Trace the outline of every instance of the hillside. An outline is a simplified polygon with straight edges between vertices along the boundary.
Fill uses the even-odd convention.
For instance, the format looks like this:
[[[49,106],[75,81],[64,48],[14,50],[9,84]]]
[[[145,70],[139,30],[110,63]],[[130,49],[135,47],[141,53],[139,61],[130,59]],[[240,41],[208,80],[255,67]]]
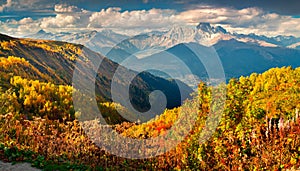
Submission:
[[[13,76],[20,76],[23,78],[27,78],[33,80],[38,80],[50,82],[52,80],[49,76],[42,73],[27,61],[23,58],[19,58],[11,56],[7,57],[9,58],[0,57],[0,83],[2,87],[6,89],[10,88],[9,84],[10,80]]]
[[[214,45],[213,48],[216,52],[222,64],[227,82],[232,78],[238,78],[241,76],[249,76],[252,72],[262,73],[272,68],[277,67],[291,66],[295,68],[300,66],[300,51],[296,49],[292,49],[279,47],[266,47],[244,43],[231,39],[233,40],[227,40],[221,41]],[[194,43],[187,43],[185,44],[180,44],[161,52],[138,60],[138,63],[145,64],[137,66],[141,68],[154,63],[161,67],[168,68],[170,72],[176,74],[175,79],[183,78],[188,79],[189,73],[186,73],[184,69],[176,69],[180,66],[182,61],[187,66],[188,66],[192,73],[197,76],[201,80],[206,81],[208,77],[206,69],[201,60],[205,59],[205,55],[200,53],[205,52],[210,48]],[[178,58],[180,62],[167,62],[164,58],[168,59],[171,54]],[[198,56],[191,50],[197,49]],[[156,75],[160,75],[159,73],[151,72]]]
[[[225,55],[221,57],[225,70],[235,67],[235,71],[248,72],[247,76],[229,80],[226,86],[226,97],[223,110],[220,116],[210,115],[210,111],[216,109],[216,103],[211,107],[212,101],[223,99],[221,93],[225,85],[212,87],[202,82],[198,86],[198,92],[189,100],[179,107],[165,110],[159,115],[145,123],[139,124],[129,122],[119,114],[117,109],[127,112],[129,118],[136,116],[119,104],[107,102],[110,98],[109,93],[111,80],[119,66],[115,63],[100,55],[79,45],[61,42],[25,39],[17,39],[1,35],[0,82],[0,129],[1,133],[0,140],[0,158],[9,161],[24,161],[31,162],[36,167],[46,169],[57,167],[67,169],[71,168],[80,170],[109,168],[113,170],[128,169],[147,169],[154,168],[160,170],[168,169],[207,170],[238,170],[245,169],[249,170],[264,169],[268,170],[295,169],[300,168],[300,120],[299,116],[300,102],[300,68],[296,68],[298,64],[298,51],[294,49],[282,49],[250,45],[232,40],[219,42],[216,46],[216,51],[222,51]],[[97,140],[87,130],[94,132],[97,138],[98,119],[84,123],[77,120],[80,115],[89,115],[88,109],[79,112],[74,110],[72,95],[74,90],[71,84],[75,61],[88,68],[93,68],[96,60],[103,60],[97,74],[96,90],[99,98],[98,107],[109,126],[122,136],[134,139],[147,139],[167,135],[173,135],[170,141],[158,144],[154,142],[147,147],[150,151],[168,143],[172,144],[174,139],[182,140],[168,152],[158,156],[141,160],[127,159],[110,154],[98,146]],[[146,72],[142,72],[133,80],[132,101],[144,107],[143,99],[144,95],[138,92],[149,92],[158,89],[164,90],[170,99],[179,104],[175,81],[158,78]],[[199,65],[192,54],[183,43],[167,50],[177,56],[191,54],[183,60],[187,64],[195,65],[192,72],[206,74],[201,72],[204,68]],[[289,65],[291,61],[291,67],[273,68],[261,74],[251,72],[255,71],[262,72],[257,68],[251,66],[256,65],[266,70],[270,67]],[[126,149],[113,149],[119,151],[129,150],[133,153],[140,153],[138,148],[132,149],[129,144],[124,144]],[[183,124],[178,126],[173,133],[169,133],[180,116]],[[194,125],[186,119],[193,113],[197,114]],[[123,74],[128,75],[136,72],[120,67]],[[121,77],[117,82],[124,88],[125,80]],[[191,130],[187,136],[181,137],[188,126]],[[239,65],[231,65],[225,62],[233,60]],[[258,56],[249,61],[248,54]],[[213,116],[213,122],[205,121],[209,116]],[[190,44],[199,48],[208,48],[197,44]],[[212,92],[216,92],[217,99],[212,99]],[[228,42],[236,46],[227,49]],[[246,62],[248,66],[244,66],[241,62]],[[234,51],[238,56],[231,55]],[[92,76],[87,74],[87,79]]]
[[[273,68],[261,74],[254,73],[247,77],[242,77],[230,80],[227,86],[225,107],[216,130],[210,138],[203,144],[199,143],[204,136],[211,131],[210,126],[204,121],[209,115],[212,106],[209,105],[211,98],[212,87],[208,87],[203,83],[198,86],[198,95],[194,99],[178,109],[168,110],[159,117],[141,125],[136,125],[124,130],[120,129],[120,133],[126,136],[143,139],[168,134],[168,130],[172,128],[181,114],[186,113],[186,111],[193,111],[192,106],[199,104],[198,114],[198,118],[189,136],[185,138],[181,144],[174,149],[164,155],[164,160],[173,162],[164,164],[168,165],[176,166],[176,162],[180,161],[181,168],[208,170],[254,170],[259,169],[274,170],[278,170],[291,168],[295,169],[300,167],[300,138],[299,134],[300,130],[300,117],[299,113],[300,103],[300,68],[282,67],[284,68]],[[183,124],[181,129],[186,129]],[[175,155],[177,160],[172,160]],[[176,133],[180,133],[177,127]]]
[[[4,35],[0,35],[0,56],[6,57],[13,56],[23,58],[28,61],[28,63],[34,67],[48,79],[41,79],[41,81],[50,81],[55,84],[68,85],[72,85],[72,77],[76,63],[83,67],[78,70],[80,74],[94,73],[93,68],[99,68],[97,72],[97,78],[95,83],[96,87],[96,91],[101,102],[107,101],[111,101],[112,99],[110,91],[112,79],[117,68],[125,75],[136,74],[136,72],[129,70],[90,50],[81,45],[74,44],[63,42],[41,40],[23,39],[17,39]],[[130,86],[130,97],[134,107],[141,111],[147,111],[150,107],[148,94],[154,90],[161,90],[167,97],[168,102],[167,107],[172,108],[181,105],[182,101],[189,97],[189,95],[192,91],[190,88],[182,83],[184,90],[182,93],[184,99],[182,99],[177,85],[174,80],[166,80],[152,75],[146,72],[144,72],[137,75]],[[124,77],[124,78],[117,78],[118,85],[124,88],[126,84]],[[95,61],[102,61],[101,66],[94,66]],[[39,79],[39,76],[34,77],[29,74],[25,78],[30,78]],[[85,75],[89,78],[92,78],[92,75]],[[157,114],[161,112],[157,110]]]
[[[162,114],[146,123],[139,125],[125,122],[111,127],[124,136],[136,139],[146,139],[166,135],[171,135],[169,131],[176,123],[179,117],[187,117],[194,111],[197,115],[194,125],[187,123],[177,126],[171,137],[170,141],[179,138],[183,138],[181,142],[172,149],[164,154],[154,157],[141,160],[127,159],[109,154],[95,144],[94,137],[88,137],[87,128],[93,132],[98,125],[94,121],[86,123],[84,131],[79,121],[58,120],[52,117],[54,111],[68,115],[72,111],[67,111],[69,90],[68,86],[56,86],[51,84],[27,80],[14,76],[10,83],[15,91],[24,93],[14,93],[9,90],[1,93],[0,103],[9,105],[0,105],[1,112],[6,111],[0,117],[0,131],[4,136],[0,136],[0,157],[10,161],[25,161],[32,162],[35,167],[47,169],[56,167],[65,169],[69,168],[81,170],[109,168],[113,170],[128,169],[150,169],[154,168],[160,170],[170,169],[201,170],[277,170],[288,169],[295,170],[300,167],[300,119],[299,114],[300,94],[300,68],[283,67],[270,69],[262,74],[254,73],[247,77],[241,77],[237,79],[231,79],[226,87],[226,98],[223,111],[220,117],[208,114],[215,105],[211,106],[213,87],[208,86],[204,83],[199,83],[198,92],[193,99],[188,101],[181,107],[166,111]],[[55,107],[50,105],[51,111],[43,110],[43,105],[39,105],[44,100],[48,101],[52,98],[61,99]],[[28,119],[22,113],[26,112],[45,113],[43,118],[36,116]],[[154,142],[146,148],[154,149],[158,146],[165,145],[166,141],[158,144]],[[181,133],[185,130],[187,125],[191,129],[188,136],[181,137]],[[217,98],[223,86],[215,87]],[[112,112],[112,106],[103,103],[107,111]],[[210,116],[214,116],[213,122],[204,122]],[[127,150],[138,151],[131,148],[129,144],[125,144]],[[218,123],[215,130],[211,129],[212,124]],[[210,135],[205,142],[199,141],[206,136]],[[42,96],[42,98],[29,98],[35,95]],[[45,87],[49,91],[44,91]]]

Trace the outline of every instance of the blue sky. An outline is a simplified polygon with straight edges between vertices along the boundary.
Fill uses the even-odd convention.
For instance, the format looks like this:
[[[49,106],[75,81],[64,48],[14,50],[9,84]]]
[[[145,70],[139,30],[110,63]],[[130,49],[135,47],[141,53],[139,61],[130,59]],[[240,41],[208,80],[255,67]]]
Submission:
[[[123,32],[127,34],[135,34],[142,32],[157,30],[165,30],[175,25],[181,25],[193,26],[200,22],[207,22],[217,25],[221,25],[230,31],[235,32],[263,34],[274,36],[279,34],[300,36],[300,9],[300,1],[296,0],[288,0],[284,1],[278,0],[269,1],[259,0],[164,0],[71,0],[64,1],[58,0],[51,1],[45,0],[0,0],[0,32],[5,33],[10,35],[21,36],[39,31],[41,29],[51,32],[70,31],[80,31],[106,29],[110,29],[119,32]]]

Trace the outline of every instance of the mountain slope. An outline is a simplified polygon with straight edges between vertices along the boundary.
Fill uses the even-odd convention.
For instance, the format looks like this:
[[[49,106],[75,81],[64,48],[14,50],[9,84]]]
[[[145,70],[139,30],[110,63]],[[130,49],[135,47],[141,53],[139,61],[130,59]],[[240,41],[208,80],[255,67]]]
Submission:
[[[112,79],[117,68],[119,68],[124,74],[124,78],[118,78],[117,83],[122,87],[126,86],[125,78],[127,74],[135,74],[135,72],[127,69],[88,49],[83,46],[64,42],[50,41],[41,40],[21,39],[12,38],[4,35],[0,35],[0,56],[6,57],[11,56],[21,57],[25,59],[42,73],[50,77],[52,82],[56,84],[71,85],[73,73],[76,62],[81,64],[84,68],[84,69],[91,70],[96,67],[91,61],[102,60],[102,62],[97,73],[96,88],[96,93],[99,95],[100,101],[111,101],[112,99],[110,91]],[[181,105],[181,97],[178,87],[174,80],[169,81],[154,76],[148,73],[140,73],[135,77],[130,86],[130,99],[136,109],[144,112],[150,108],[148,97],[151,92],[155,90],[161,90],[167,97],[168,102],[167,107],[170,108]],[[183,97],[188,98],[192,90],[183,84],[184,86]],[[80,73],[85,73],[85,70],[80,70]],[[156,112],[161,113],[161,110]]]
[[[299,50],[280,47],[263,47],[255,45],[251,45],[233,40],[227,41],[222,41],[218,43],[214,46],[222,61],[226,75],[229,78],[233,77],[237,78],[243,75],[249,75],[254,72],[261,73],[271,68],[287,66],[298,67],[300,66],[300,52]]]
[[[185,160],[190,170],[196,170],[200,168],[204,170],[234,170],[245,169],[254,170],[258,168],[268,168],[275,170],[283,166],[285,169],[292,168],[299,168],[300,160],[290,160],[295,156],[299,156],[300,151],[292,150],[298,148],[300,144],[300,120],[299,116],[300,100],[300,68],[282,67],[284,68],[273,68],[261,74],[252,74],[248,77],[241,77],[238,79],[231,79],[226,88],[226,95],[225,108],[220,117],[220,121],[213,135],[201,144],[198,142],[203,139],[207,132],[211,132],[212,129],[206,129],[208,126],[206,118],[211,110],[212,106],[208,107],[202,105],[199,109],[197,121],[190,134],[183,142],[187,142],[180,147],[187,152],[175,149],[172,154],[164,155],[167,157],[173,158],[181,153],[182,160]],[[145,138],[162,136],[172,130],[180,115],[186,111],[192,110],[193,104],[204,103],[210,103],[210,99],[212,88],[200,83],[198,91],[198,98],[202,100],[190,101],[187,109],[183,106],[174,110],[168,110],[159,117],[140,125],[133,126],[121,133],[125,136],[129,136],[135,138]],[[173,167],[179,165],[175,161]],[[176,128],[180,130],[186,128]]]
[[[26,36],[27,38],[31,38],[47,40],[66,41],[66,42],[83,44],[84,45],[90,49],[105,55],[108,51],[118,43],[128,38],[128,36],[119,34],[114,32],[110,30],[94,31],[81,32],[75,33],[71,33],[67,32],[55,33],[45,32],[44,30],[40,30],[40,31],[34,34]]]
[[[36,80],[46,81],[48,82],[52,80],[49,76],[42,73],[27,61],[23,58],[22,59],[16,57],[10,56],[7,58],[0,57],[0,84],[3,88],[7,89],[10,88],[10,84],[9,86],[10,79],[14,76],[20,76],[27,79]]]
[[[225,74],[227,81],[231,78],[236,78],[249,75],[254,72],[261,73],[271,68],[276,67],[291,66],[295,68],[300,66],[300,50],[287,48],[275,47],[263,47],[256,45],[240,42],[233,39],[232,40],[222,41],[219,42],[213,46],[221,61],[224,69]],[[202,56],[196,56],[194,52],[188,47],[193,47],[199,51],[205,53],[209,47],[202,46],[196,43],[189,43],[187,44],[180,44],[159,53],[140,59],[138,63],[145,64],[139,66],[140,68],[154,63],[168,69],[170,73],[174,73],[176,79],[184,79],[189,83],[192,79],[189,80],[190,76],[183,68],[177,66],[182,66],[181,61],[190,69],[191,73],[198,77],[201,80],[207,80],[208,76],[206,69],[201,60]],[[168,59],[170,53],[180,60],[178,61],[167,61],[163,59]],[[161,75],[161,73],[151,72],[156,75]],[[197,82],[193,85],[196,86]]]

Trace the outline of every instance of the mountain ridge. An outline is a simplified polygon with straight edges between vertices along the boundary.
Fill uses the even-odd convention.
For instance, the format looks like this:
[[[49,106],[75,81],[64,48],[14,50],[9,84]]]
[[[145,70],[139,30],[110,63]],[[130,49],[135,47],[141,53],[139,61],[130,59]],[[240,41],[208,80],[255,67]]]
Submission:
[[[123,74],[136,74],[136,72],[123,67],[101,55],[86,48],[82,45],[64,42],[40,40],[11,38],[11,37],[4,35],[0,35],[0,56],[6,57],[13,56],[23,58],[36,68],[42,73],[48,75],[55,84],[68,85],[72,85],[72,78],[76,63],[80,63],[85,68],[89,70],[89,68],[95,68],[94,64],[90,61],[102,60],[101,66],[98,68],[96,83],[96,92],[99,96],[101,101],[111,101],[111,84],[114,73],[117,69],[121,70]],[[146,111],[150,108],[149,99],[149,94],[155,90],[160,90],[166,94],[168,102],[167,108],[172,108],[181,105],[182,101],[186,99],[180,99],[181,96],[177,86],[174,81],[162,79],[145,72],[146,73],[141,73],[136,76],[131,84],[130,95],[131,101],[136,109],[142,111]],[[184,90],[183,94],[184,98],[189,98],[192,91],[189,87],[183,84],[184,86]],[[122,80],[126,80],[123,77],[118,80],[119,87],[123,87],[127,84]],[[85,74],[84,70],[80,70],[80,73]],[[89,78],[92,75],[85,75]],[[162,112],[157,110],[157,114]]]
[[[262,72],[273,67],[291,65],[298,66],[297,57],[300,39],[293,36],[281,36],[269,37],[262,35],[257,35],[252,33],[248,34],[241,34],[228,32],[226,29],[220,26],[213,26],[209,23],[201,22],[195,27],[173,26],[170,30],[162,32],[152,32],[129,37],[117,43],[108,51],[103,51],[109,59],[120,64],[129,58],[138,61],[150,62],[149,57],[157,56],[169,51],[171,49],[176,49],[180,47],[180,44],[189,43],[195,43],[204,46],[215,48],[219,56],[222,58],[227,80],[233,77],[237,78],[243,75],[248,75],[252,72]],[[193,81],[189,79],[194,77],[193,76],[181,73],[174,79],[178,79],[191,83],[194,88],[198,82],[192,83]],[[200,79],[205,80],[207,79],[206,71],[203,71],[198,67],[196,76]],[[185,61],[191,53],[187,51],[187,54],[177,52],[173,55],[178,56],[180,60]],[[151,73],[157,76],[162,76],[165,78],[169,78],[162,73],[155,71],[151,71]],[[253,64],[258,61],[262,62],[250,69],[246,62]],[[296,62],[293,64],[283,58],[289,59]],[[155,58],[159,61],[163,56]],[[290,54],[293,58],[286,55]],[[244,65],[245,69],[240,68]],[[195,67],[191,62],[189,64]],[[228,59],[232,59],[232,61],[228,61]],[[245,59],[243,61],[239,59]]]
[[[195,27],[173,26],[170,30],[162,32],[156,31],[151,32],[129,37],[128,36],[119,34],[107,29],[98,32],[96,31],[81,32],[75,33],[46,33],[42,34],[36,33],[25,37],[29,37],[41,39],[62,40],[73,43],[79,43],[85,45],[91,49],[105,55],[112,49],[115,47],[120,47],[124,49],[120,44],[127,42],[133,44],[130,46],[135,46],[139,51],[142,50],[154,48],[162,49],[166,49],[181,43],[185,43],[196,42],[203,45],[210,46],[219,42],[217,41],[224,40],[235,39],[243,42],[260,45],[260,46],[275,47],[288,47],[293,48],[292,45],[300,42],[300,38],[292,36],[284,36],[280,35],[272,37],[268,37],[263,35],[257,35],[253,33],[247,34],[231,33],[221,26],[213,26],[209,23],[201,22]],[[128,53],[133,50],[125,49]]]

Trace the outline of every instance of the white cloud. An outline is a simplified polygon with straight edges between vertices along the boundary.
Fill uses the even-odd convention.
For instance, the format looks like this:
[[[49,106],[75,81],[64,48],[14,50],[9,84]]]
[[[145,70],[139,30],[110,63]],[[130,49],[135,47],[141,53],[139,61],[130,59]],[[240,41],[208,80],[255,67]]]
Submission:
[[[59,14],[55,16],[57,17],[50,17],[42,19],[41,24],[41,28],[45,29],[46,28],[66,28],[75,27],[77,25],[77,21],[81,18],[75,16],[69,15],[65,15]]]
[[[89,18],[89,23],[88,27],[95,28],[103,28],[101,27],[109,28],[113,28],[136,29],[155,29],[164,27],[168,27],[181,21],[176,20],[176,16],[175,11],[171,10],[152,9],[148,10],[141,10],[129,11],[119,12],[122,10],[119,8],[109,8],[107,9],[103,9],[99,12],[93,13]]]
[[[68,13],[81,12],[82,10],[75,6],[69,6],[65,4],[58,4],[54,6],[54,10],[55,12],[64,13]]]
[[[104,9],[99,12],[93,13],[89,19],[89,27],[99,27],[121,29],[138,29],[151,30],[169,28],[174,24],[181,25],[196,25],[200,22],[210,22],[208,23],[223,25],[231,31],[243,33],[249,33],[264,34],[272,36],[280,34],[293,34],[297,36],[300,36],[299,26],[300,28],[300,19],[296,19],[289,16],[285,16],[274,13],[267,13],[260,9],[256,8],[235,9],[229,8],[218,8],[210,6],[198,6],[197,8],[178,13],[173,10],[164,10],[158,9],[131,11],[120,12],[121,9],[117,8],[112,8]]]
[[[241,25],[246,24],[252,22],[263,15],[263,11],[259,9],[255,8],[248,8],[240,10],[233,9],[227,8],[216,8],[209,6],[200,6],[199,8],[182,12],[177,16],[181,19],[184,20],[188,23],[192,24],[196,24],[200,22],[200,21],[204,22],[217,23],[229,23],[237,25]]]
[[[24,25],[29,24],[34,22],[32,18],[28,17],[26,18],[24,18],[19,21],[20,26],[21,25]]]
[[[186,21],[188,24],[195,25],[201,22],[208,22],[214,24],[220,24],[232,31],[243,33],[250,33],[263,34],[272,36],[280,34],[293,34],[300,37],[299,27],[300,23],[300,19],[296,19],[289,16],[285,16],[274,13],[267,13],[260,9],[256,8],[246,8],[241,10],[229,8],[217,8],[209,6],[200,6],[195,9],[188,10],[181,13],[177,15],[178,19]]]
[[[32,18],[28,17],[26,18],[24,18],[18,21],[16,20],[11,20],[4,22],[0,22],[0,31],[6,34],[12,35],[15,36],[22,37],[38,31],[40,29],[40,21],[38,20],[33,20]]]
[[[37,22],[30,22],[32,23],[28,23],[23,25],[19,25],[15,31],[15,34],[22,35],[24,36],[24,32],[25,34],[26,35],[27,35],[31,33],[36,32],[40,30],[40,24]]]
[[[300,19],[294,18],[274,13],[267,13],[260,9],[256,8],[235,9],[231,8],[226,8],[207,6],[201,6],[181,12],[176,12],[175,10],[161,9],[122,11],[121,8],[109,8],[96,12],[87,11],[74,6],[70,6],[63,4],[58,4],[54,6],[53,11],[57,13],[55,17],[47,17],[35,20],[31,18],[25,18],[19,21],[11,21],[0,23],[0,31],[8,32],[8,30],[14,33],[22,34],[22,29],[27,30],[23,32],[28,34],[28,31],[34,31],[40,29],[59,31],[64,30],[63,31],[85,29],[96,29],[107,28],[119,32],[134,34],[147,31],[160,30],[166,30],[170,28],[174,25],[196,25],[200,22],[207,22],[223,26],[230,31],[233,31],[243,33],[251,33],[271,35],[286,34],[292,34],[300,37]],[[34,3],[37,0],[21,0]]]
[[[277,30],[279,34],[289,33],[300,36],[299,31],[300,33],[300,18],[296,18],[286,17],[285,18],[281,20],[281,24],[278,26],[278,30]]]

